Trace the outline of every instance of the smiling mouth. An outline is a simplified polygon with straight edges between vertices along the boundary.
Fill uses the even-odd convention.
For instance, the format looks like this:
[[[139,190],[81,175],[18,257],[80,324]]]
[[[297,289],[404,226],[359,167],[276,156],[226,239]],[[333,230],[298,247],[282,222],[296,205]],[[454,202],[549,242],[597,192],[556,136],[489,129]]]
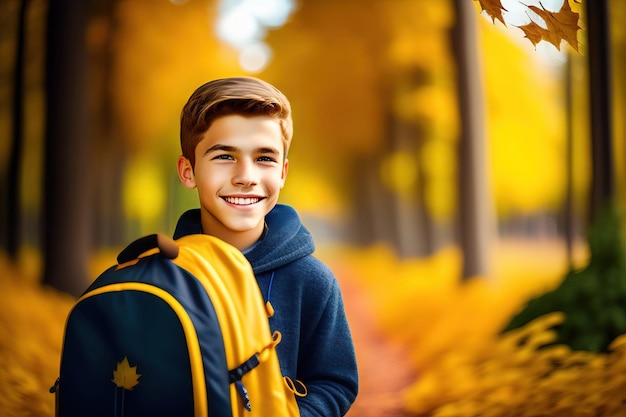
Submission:
[[[258,197],[245,197],[247,198],[239,197],[223,197],[223,199],[227,202],[231,204],[244,206],[245,205],[251,205],[257,203],[262,199]]]

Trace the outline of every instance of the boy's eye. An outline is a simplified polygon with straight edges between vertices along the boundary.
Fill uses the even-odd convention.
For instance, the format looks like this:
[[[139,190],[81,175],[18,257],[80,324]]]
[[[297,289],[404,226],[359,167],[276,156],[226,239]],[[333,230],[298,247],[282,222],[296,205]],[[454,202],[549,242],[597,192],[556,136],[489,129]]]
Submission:
[[[218,154],[220,155],[216,155],[213,159],[230,160],[234,159],[231,155],[225,154]]]
[[[275,162],[277,161],[273,158],[268,156],[260,156],[258,159],[258,161],[263,162]]]

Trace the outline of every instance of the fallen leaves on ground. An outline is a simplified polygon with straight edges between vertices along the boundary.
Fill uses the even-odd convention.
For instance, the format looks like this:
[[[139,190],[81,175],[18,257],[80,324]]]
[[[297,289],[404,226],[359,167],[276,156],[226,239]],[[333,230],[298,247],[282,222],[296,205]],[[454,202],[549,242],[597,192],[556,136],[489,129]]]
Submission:
[[[325,256],[346,290],[346,303],[361,319],[352,319],[358,358],[368,363],[360,363],[362,390],[354,410],[367,410],[372,415],[402,415],[450,417],[489,416],[612,417],[626,412],[626,336],[616,337],[608,354],[577,353],[561,345],[542,347],[555,337],[550,327],[563,318],[557,314],[546,316],[512,333],[500,336],[497,332],[531,295],[546,291],[558,285],[565,269],[562,254],[557,256],[551,248],[532,243],[533,252],[524,245],[510,246],[508,251],[495,254],[499,264],[491,278],[478,277],[459,282],[460,254],[456,248],[446,248],[428,258],[401,260],[385,247],[331,249],[332,256]],[[74,301],[70,296],[38,285],[33,268],[14,266],[0,255],[0,390],[0,409],[6,417],[50,417],[54,415],[54,396],[48,392],[57,377],[65,319]]]

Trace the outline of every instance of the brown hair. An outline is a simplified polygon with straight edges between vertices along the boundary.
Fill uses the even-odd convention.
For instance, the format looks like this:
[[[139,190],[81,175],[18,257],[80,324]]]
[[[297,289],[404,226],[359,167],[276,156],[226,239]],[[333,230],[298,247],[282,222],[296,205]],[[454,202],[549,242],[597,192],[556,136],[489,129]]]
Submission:
[[[183,155],[190,161],[192,169],[195,165],[195,148],[201,140],[203,135],[217,118],[234,114],[246,116],[266,115],[275,118],[280,124],[283,137],[284,153],[286,158],[293,134],[293,126],[290,103],[284,94],[267,82],[251,77],[231,77],[211,81],[202,85],[195,90],[183,108],[181,118],[180,142]]]

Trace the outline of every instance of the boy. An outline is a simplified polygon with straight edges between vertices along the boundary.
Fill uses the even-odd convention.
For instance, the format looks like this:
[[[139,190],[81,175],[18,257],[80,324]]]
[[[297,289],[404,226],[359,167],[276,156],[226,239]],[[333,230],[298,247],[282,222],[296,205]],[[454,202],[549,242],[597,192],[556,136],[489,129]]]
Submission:
[[[301,417],[338,417],[346,414],[357,395],[358,383],[356,360],[350,331],[345,315],[342,297],[336,278],[327,266],[313,256],[314,242],[292,207],[276,203],[289,167],[287,156],[293,133],[290,103],[282,93],[266,82],[250,77],[234,77],[211,81],[199,87],[191,96],[183,109],[181,119],[181,139],[182,155],[178,160],[178,173],[183,186],[198,189],[200,208],[188,211],[180,217],[173,238],[195,233],[205,233],[218,237],[241,250],[251,264],[264,299],[272,305],[274,313],[269,320],[271,330],[282,332],[282,340],[276,348],[282,373],[305,386],[307,395],[297,398]]]

